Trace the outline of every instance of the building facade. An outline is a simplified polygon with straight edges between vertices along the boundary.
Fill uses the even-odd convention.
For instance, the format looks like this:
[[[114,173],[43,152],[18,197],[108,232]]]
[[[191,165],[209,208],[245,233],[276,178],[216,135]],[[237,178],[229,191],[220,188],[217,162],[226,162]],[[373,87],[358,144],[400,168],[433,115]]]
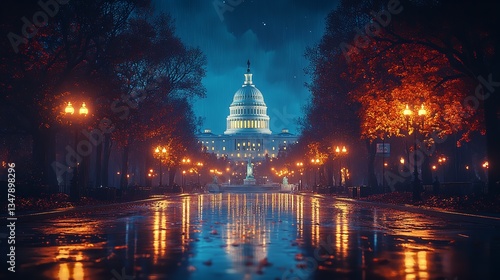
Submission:
[[[267,156],[271,158],[277,157],[280,152],[285,152],[288,147],[297,142],[297,136],[291,134],[285,127],[279,134],[273,134],[270,128],[270,118],[267,114],[267,107],[262,93],[253,83],[252,78],[253,74],[250,71],[250,62],[247,62],[248,66],[247,71],[244,75],[245,80],[241,88],[237,90],[229,107],[229,115],[226,119],[226,129],[223,135],[214,134],[208,129],[198,135],[199,142],[207,152],[216,154],[219,157],[226,157],[235,161],[251,159],[262,160]]]

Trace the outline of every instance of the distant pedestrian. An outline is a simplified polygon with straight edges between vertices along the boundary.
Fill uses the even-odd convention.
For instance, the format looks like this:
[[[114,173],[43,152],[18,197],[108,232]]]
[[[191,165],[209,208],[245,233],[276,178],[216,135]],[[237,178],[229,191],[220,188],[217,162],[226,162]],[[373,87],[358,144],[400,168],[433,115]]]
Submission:
[[[440,183],[437,176],[435,176],[433,184],[433,193],[436,194],[436,195],[440,193]]]

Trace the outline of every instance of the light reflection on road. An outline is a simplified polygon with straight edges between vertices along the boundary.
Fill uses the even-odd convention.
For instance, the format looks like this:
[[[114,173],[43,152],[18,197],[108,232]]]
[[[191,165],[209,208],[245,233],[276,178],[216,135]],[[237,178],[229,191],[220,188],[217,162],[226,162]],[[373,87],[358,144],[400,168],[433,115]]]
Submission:
[[[468,223],[390,209],[361,206],[327,198],[279,193],[262,193],[232,194],[228,193],[173,197],[160,201],[117,207],[111,210],[98,210],[94,213],[76,214],[54,218],[30,220],[20,224],[17,254],[23,276],[37,275],[37,279],[272,279],[300,279],[328,277],[338,279],[420,279],[491,278],[499,258],[499,234],[495,226],[478,223]]]

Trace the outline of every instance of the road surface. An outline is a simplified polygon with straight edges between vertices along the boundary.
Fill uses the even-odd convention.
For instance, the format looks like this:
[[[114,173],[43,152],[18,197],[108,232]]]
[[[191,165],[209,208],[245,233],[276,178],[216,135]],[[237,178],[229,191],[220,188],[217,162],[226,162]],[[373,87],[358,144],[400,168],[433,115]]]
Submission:
[[[0,275],[10,277],[5,279],[111,279],[118,280],[143,279],[402,279],[499,279],[500,255],[500,235],[498,223],[480,219],[463,219],[453,216],[416,213],[378,206],[340,201],[330,197],[276,193],[259,193],[237,194],[223,193],[168,197],[163,200],[36,217],[19,217],[16,229],[16,275],[4,270]]]

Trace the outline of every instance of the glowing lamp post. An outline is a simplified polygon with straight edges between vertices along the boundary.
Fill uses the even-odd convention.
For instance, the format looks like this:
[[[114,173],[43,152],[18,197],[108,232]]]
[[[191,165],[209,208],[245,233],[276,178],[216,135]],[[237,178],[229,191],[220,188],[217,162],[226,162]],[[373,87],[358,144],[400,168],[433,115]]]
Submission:
[[[414,179],[412,188],[413,194],[413,201],[420,201],[421,199],[420,190],[421,182],[418,176],[417,157],[417,152],[416,154],[417,146],[417,132],[419,128],[416,118],[413,123],[414,123],[414,160],[414,173],[413,171]],[[404,117],[406,118],[408,131],[409,129],[409,123],[410,119],[413,113],[406,104],[406,108],[403,112]],[[428,113],[425,109],[423,103],[418,111],[418,117],[421,118],[421,124],[423,124],[424,117]]]
[[[185,187],[185,180],[186,172],[184,169],[182,172],[182,180],[181,184],[183,186],[181,186],[183,190]]]
[[[167,151],[166,147],[161,146],[157,146],[154,151],[154,155],[159,159],[160,167],[160,180],[159,184],[160,188],[163,184],[162,181],[162,173],[163,175],[162,168],[162,163],[165,158],[166,160],[167,155]]]
[[[317,170],[319,174],[319,169],[320,159],[316,158],[315,159],[311,159],[311,163],[314,165],[318,166],[317,169]],[[314,189],[316,189],[317,182],[316,179],[316,172],[314,172]]]
[[[70,125],[74,126],[74,151],[77,152],[78,138],[78,124],[77,117],[85,117],[88,115],[89,111],[84,101],[79,110],[79,114],[75,114],[75,110],[71,102],[68,102],[66,108],[65,106],[64,112],[66,116],[70,121]],[[78,200],[80,196],[79,180],[78,175],[78,166],[79,164],[77,159],[76,159],[74,170],[71,186],[70,195],[73,200]]]
[[[201,162],[197,162],[197,164],[196,164],[198,168],[197,170],[198,172],[197,171],[198,179],[198,187],[201,187],[200,180],[201,172],[203,167],[203,163]]]
[[[182,159],[181,164],[187,166],[184,168],[190,169],[191,159],[190,159],[186,157]],[[184,192],[184,190],[186,190],[185,182],[186,180],[185,176],[186,172],[185,169],[183,172],[181,186]]]
[[[296,165],[301,176],[300,179],[298,188],[299,192],[302,190],[303,173],[303,162],[297,162]]]
[[[440,156],[438,159],[439,166],[440,164],[441,166],[445,164],[447,160],[448,159],[444,156]],[[444,167],[440,168],[442,169],[442,179],[444,183],[445,180],[445,169]]]
[[[342,187],[342,169],[341,158],[347,154],[347,150],[345,146],[343,146],[341,150],[339,146],[337,146],[335,150],[335,153],[339,159],[339,189],[343,188]]]
[[[486,161],[482,164],[483,169],[484,167],[485,173],[485,177],[487,180],[488,176],[489,163],[490,162]]]

